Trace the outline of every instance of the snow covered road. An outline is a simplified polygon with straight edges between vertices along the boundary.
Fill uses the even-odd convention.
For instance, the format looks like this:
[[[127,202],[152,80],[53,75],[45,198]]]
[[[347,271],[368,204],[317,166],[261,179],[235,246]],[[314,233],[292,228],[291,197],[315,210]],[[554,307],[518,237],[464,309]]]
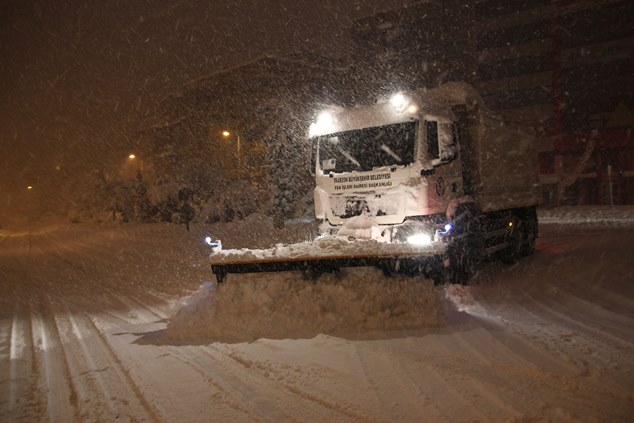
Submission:
[[[201,236],[207,227],[186,232],[182,227],[158,225],[128,226],[46,224],[0,231],[0,421],[149,421],[158,422],[293,421],[392,422],[453,421],[631,421],[634,406],[634,225],[560,224],[553,216],[542,225],[537,254],[511,266],[494,263],[484,264],[472,286],[435,287],[425,279],[384,278],[372,270],[362,269],[337,277],[325,275],[315,283],[304,281],[300,274],[241,276],[216,289],[210,284],[199,292],[199,286],[212,278]],[[218,227],[213,229],[230,242],[234,229]],[[180,300],[197,292],[185,308]]]

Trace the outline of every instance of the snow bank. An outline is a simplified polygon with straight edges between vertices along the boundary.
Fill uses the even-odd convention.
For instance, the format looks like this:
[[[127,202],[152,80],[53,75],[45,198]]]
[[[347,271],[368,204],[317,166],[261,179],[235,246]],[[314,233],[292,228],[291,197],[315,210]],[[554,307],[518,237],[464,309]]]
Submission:
[[[241,275],[231,275],[228,282],[219,286],[212,282],[206,283],[191,297],[186,300],[169,323],[165,335],[170,340],[188,343],[204,343],[212,341],[249,341],[261,338],[310,338],[322,333],[333,335],[342,335],[410,329],[441,325],[444,305],[442,290],[435,289],[432,282],[421,278],[403,277],[386,277],[375,268],[356,268],[343,271],[339,274],[324,274],[316,281],[306,280],[299,272],[293,272]]]
[[[539,209],[538,214],[539,222],[549,224],[586,224],[604,226],[614,226],[619,227],[630,226],[634,226],[634,206],[569,206],[550,209]]]

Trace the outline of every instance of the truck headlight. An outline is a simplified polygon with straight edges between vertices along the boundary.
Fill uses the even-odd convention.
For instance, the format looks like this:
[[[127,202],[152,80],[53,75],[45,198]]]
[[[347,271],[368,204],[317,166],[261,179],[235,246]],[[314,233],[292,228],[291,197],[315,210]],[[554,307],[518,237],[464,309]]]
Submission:
[[[400,93],[395,93],[390,99],[390,103],[394,108],[398,110],[402,110],[406,107],[407,103],[407,99],[406,98],[403,94],[399,92]]]
[[[331,112],[324,111],[319,114],[316,121],[311,124],[309,128],[309,137],[319,136],[333,132],[334,128],[334,117]]]
[[[420,246],[427,245],[431,243],[432,241],[431,236],[428,234],[420,233],[409,236],[406,241],[410,244]]]

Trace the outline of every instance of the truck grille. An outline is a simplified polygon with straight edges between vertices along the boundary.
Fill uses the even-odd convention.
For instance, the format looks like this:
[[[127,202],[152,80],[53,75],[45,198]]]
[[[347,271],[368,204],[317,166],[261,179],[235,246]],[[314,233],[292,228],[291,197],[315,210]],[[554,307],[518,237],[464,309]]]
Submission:
[[[368,205],[366,201],[362,199],[356,199],[348,198],[336,197],[332,199],[332,213],[336,216],[342,218],[348,218],[361,215],[364,212],[368,212],[369,210]]]
[[[387,216],[399,214],[400,199],[398,195],[382,195],[374,194],[361,198],[357,197],[335,196],[330,197],[331,210],[333,215],[342,219],[358,216],[365,213],[371,216]]]

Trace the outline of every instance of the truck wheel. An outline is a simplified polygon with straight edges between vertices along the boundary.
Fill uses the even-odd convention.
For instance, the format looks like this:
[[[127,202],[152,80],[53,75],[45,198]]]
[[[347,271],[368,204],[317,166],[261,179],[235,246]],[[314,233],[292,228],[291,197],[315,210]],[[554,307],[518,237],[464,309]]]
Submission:
[[[472,275],[475,273],[476,264],[482,258],[483,244],[481,215],[478,209],[472,204],[463,204],[458,207],[455,213],[454,220],[454,238],[449,246],[447,254],[449,261],[448,278],[450,283],[467,284]]]
[[[535,250],[535,243],[537,235],[537,217],[535,207],[517,210],[513,214],[512,219],[513,225],[511,230],[506,239],[508,246],[505,250],[501,258],[504,263],[511,264],[523,257],[533,254]]]
[[[512,225],[508,231],[509,231],[505,237],[506,247],[502,252],[501,259],[502,262],[508,264],[514,264],[522,255],[522,250],[524,243],[524,223],[520,216],[514,213],[510,219]]]
[[[531,255],[535,252],[536,239],[538,235],[538,224],[537,215],[535,207],[529,207],[525,212],[523,218],[524,223],[523,228],[523,239],[521,251],[521,256],[523,257]]]

